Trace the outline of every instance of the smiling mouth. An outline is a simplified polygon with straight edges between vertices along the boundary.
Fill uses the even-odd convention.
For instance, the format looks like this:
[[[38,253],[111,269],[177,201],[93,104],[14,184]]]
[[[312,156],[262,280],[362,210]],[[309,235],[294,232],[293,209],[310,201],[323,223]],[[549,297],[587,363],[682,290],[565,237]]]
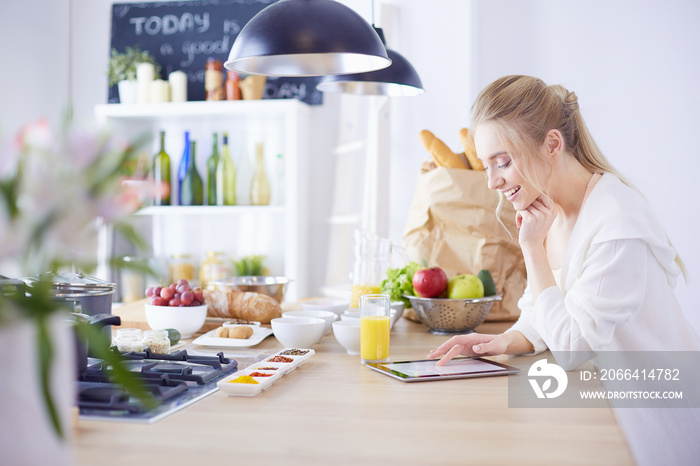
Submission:
[[[509,190],[503,192],[504,195],[508,198],[512,197],[512,196],[518,192],[521,188],[520,185]]]

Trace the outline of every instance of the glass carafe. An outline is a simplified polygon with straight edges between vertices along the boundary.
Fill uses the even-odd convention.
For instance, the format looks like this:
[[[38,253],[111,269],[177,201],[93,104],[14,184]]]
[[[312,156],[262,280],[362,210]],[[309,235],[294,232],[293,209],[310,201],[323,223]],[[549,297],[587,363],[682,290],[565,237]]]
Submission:
[[[402,247],[392,244],[389,239],[382,238],[367,230],[354,230],[355,250],[350,304],[350,308],[358,308],[360,296],[367,294],[379,294],[381,290],[381,283],[386,277],[387,269],[393,268],[392,253],[399,253],[402,267],[407,264],[406,253]]]

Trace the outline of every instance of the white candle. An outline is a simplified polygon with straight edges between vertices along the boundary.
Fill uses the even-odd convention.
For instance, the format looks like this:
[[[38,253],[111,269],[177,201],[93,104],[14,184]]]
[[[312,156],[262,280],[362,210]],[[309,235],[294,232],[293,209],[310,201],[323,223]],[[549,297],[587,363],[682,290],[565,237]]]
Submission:
[[[150,102],[150,85],[154,78],[155,71],[153,63],[139,63],[137,66],[137,103],[141,104]]]
[[[175,71],[170,73],[169,77],[169,81],[171,90],[171,102],[187,102],[187,76],[185,72],[181,71]]]
[[[160,79],[150,82],[150,103],[157,103],[168,102],[169,98],[170,86],[168,82]]]

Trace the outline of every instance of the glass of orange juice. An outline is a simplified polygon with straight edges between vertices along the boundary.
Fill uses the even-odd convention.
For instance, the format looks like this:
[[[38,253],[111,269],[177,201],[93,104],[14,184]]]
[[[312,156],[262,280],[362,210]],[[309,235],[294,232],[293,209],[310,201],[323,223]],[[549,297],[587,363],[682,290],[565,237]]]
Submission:
[[[370,362],[384,362],[388,361],[389,355],[390,333],[390,309],[391,299],[389,295],[379,294],[365,294],[360,297],[360,316],[361,338],[361,346],[360,350],[361,360],[363,364]]]

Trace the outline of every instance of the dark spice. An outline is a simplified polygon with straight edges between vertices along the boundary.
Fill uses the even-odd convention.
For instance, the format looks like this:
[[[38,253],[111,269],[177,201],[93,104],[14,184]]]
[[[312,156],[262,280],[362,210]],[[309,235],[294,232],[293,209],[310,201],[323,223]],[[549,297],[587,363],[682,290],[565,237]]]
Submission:
[[[310,350],[290,349],[280,353],[278,354],[285,355],[303,355],[307,354]]]

